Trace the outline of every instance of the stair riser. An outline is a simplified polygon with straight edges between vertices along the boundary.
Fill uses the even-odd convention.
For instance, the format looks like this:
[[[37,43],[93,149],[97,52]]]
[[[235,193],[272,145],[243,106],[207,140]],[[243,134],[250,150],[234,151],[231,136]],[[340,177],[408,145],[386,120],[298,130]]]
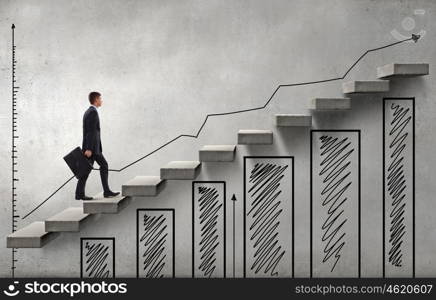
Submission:
[[[58,234],[60,233],[51,232],[47,232],[45,235],[39,238],[35,237],[19,237],[21,238],[15,237],[16,238],[7,237],[7,248],[40,248],[60,235]]]
[[[199,160],[203,162],[230,162],[234,161],[235,156],[235,152],[233,151],[201,151],[200,149],[199,154]]]
[[[117,203],[91,203],[91,201],[84,204],[83,209],[84,207],[84,213],[91,214],[100,214],[98,213],[107,214],[116,214],[118,213],[130,204],[132,200],[130,197],[126,197],[125,199]]]
[[[90,215],[79,221],[45,221],[45,231],[50,232],[78,232],[89,222],[90,222],[96,218],[96,215]]]
[[[311,127],[312,125],[312,121],[311,117],[292,117],[292,118],[284,116],[277,116],[276,115],[274,125],[280,127]]]
[[[245,145],[268,145],[273,144],[273,135],[271,134],[247,134],[239,133],[238,136],[238,144]]]
[[[125,196],[137,197],[148,196],[156,196],[164,189],[166,185],[166,181],[161,181],[158,185],[154,186],[127,186],[123,185],[122,188],[122,195]]]
[[[160,175],[162,179],[171,180],[191,180],[196,178],[200,172],[200,167],[195,168],[197,169],[161,169],[160,174]]]

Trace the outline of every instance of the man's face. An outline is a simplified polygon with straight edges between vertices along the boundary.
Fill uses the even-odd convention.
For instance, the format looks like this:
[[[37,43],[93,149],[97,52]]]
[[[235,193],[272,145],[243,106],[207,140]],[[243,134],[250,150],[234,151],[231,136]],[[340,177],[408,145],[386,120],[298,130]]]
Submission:
[[[98,96],[95,101],[94,104],[96,107],[100,107],[101,106],[103,102],[101,98],[101,96]]]

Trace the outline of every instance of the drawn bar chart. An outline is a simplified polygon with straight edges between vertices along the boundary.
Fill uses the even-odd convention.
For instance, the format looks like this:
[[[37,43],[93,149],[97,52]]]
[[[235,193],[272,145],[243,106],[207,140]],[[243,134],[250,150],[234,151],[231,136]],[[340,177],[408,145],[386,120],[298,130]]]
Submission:
[[[360,259],[361,244],[360,229],[360,130],[311,130],[311,205],[310,220],[311,226],[310,235],[311,244],[310,277],[360,277],[361,264]]]
[[[415,277],[415,168],[415,103],[414,98],[384,98],[383,129],[383,277]]]
[[[293,277],[294,263],[294,226],[293,222],[294,194],[294,159],[290,156],[244,156],[244,163],[244,259],[244,277]]]
[[[137,278],[173,278],[175,275],[175,209],[137,209]]]
[[[80,242],[81,242],[81,278],[115,278],[115,238],[81,238]]]
[[[225,217],[226,205],[226,186],[224,181],[193,181],[192,186],[193,212],[193,226],[192,230],[193,238],[193,260],[192,271],[193,277],[198,278],[226,277],[226,221]]]

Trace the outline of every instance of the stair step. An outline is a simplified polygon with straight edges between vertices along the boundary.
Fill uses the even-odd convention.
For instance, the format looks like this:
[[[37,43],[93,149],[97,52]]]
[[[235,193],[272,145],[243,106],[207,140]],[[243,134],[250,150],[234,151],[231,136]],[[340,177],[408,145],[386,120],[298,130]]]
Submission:
[[[201,168],[201,163],[198,161],[172,161],[160,169],[160,178],[168,180],[191,180],[196,178],[200,172]]]
[[[310,115],[287,114],[286,114],[276,114],[275,117],[275,125],[279,127],[311,127],[312,125],[312,116]]]
[[[159,176],[137,176],[122,185],[122,195],[127,196],[156,196],[162,191],[166,184],[166,181],[161,179]]]
[[[248,129],[244,130],[239,130],[238,133],[238,144],[250,145],[271,144],[273,143],[273,132],[270,130],[259,130]]]
[[[348,110],[351,109],[351,99],[349,98],[314,98],[312,100],[310,109],[320,111]]]
[[[343,83],[342,87],[343,89],[343,93],[345,94],[362,93],[373,93],[388,92],[389,90],[389,81],[383,80],[374,80],[372,81],[351,81]]]
[[[379,79],[383,79],[400,78],[407,77],[424,76],[429,74],[429,64],[425,63],[391,63],[377,68],[377,76]]]
[[[47,232],[45,229],[45,224],[41,221],[37,221],[39,222],[34,222],[22,228],[7,236],[7,248],[40,248],[52,240],[59,236],[59,233],[53,232]]]
[[[51,217],[45,221],[45,230],[51,232],[78,232],[87,220],[89,220],[91,215],[83,212],[83,207],[70,207],[55,215]]]
[[[131,197],[123,196],[119,195],[115,197],[107,198],[103,198],[103,192],[93,197],[95,199],[88,201],[83,201],[83,213],[88,214],[97,214],[101,213],[106,214],[114,214],[119,213],[123,209],[131,203]]]
[[[199,160],[202,162],[229,162],[234,161],[235,154],[236,150],[236,145],[204,145],[199,151]]]

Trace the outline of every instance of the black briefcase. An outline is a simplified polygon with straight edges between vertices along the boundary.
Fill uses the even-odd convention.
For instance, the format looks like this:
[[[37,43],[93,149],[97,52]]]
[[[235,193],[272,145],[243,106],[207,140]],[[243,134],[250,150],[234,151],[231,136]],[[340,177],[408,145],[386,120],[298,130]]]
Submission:
[[[78,179],[83,177],[89,174],[93,168],[88,159],[83,153],[80,147],[77,147],[64,157],[64,159],[67,164],[75,176]]]

